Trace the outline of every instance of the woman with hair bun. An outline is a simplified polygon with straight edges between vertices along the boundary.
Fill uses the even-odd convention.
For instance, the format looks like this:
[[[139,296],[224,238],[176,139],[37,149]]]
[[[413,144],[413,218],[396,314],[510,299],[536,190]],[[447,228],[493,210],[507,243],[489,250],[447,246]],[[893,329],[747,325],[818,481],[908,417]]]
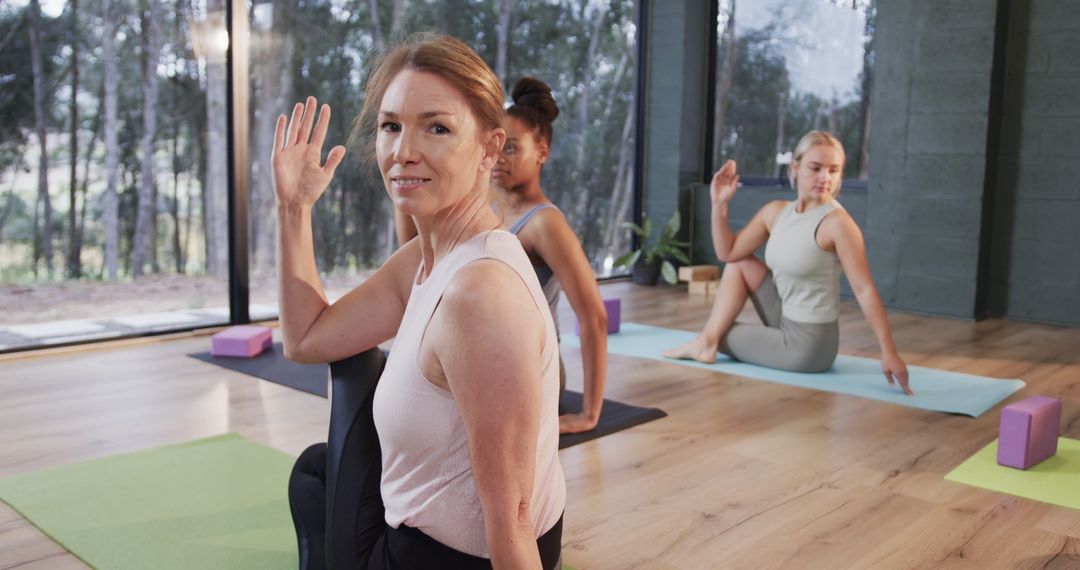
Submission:
[[[842,269],[880,345],[883,374],[890,385],[898,382],[905,393],[910,395],[907,368],[892,339],[885,310],[871,277],[861,230],[836,199],[840,189],[845,160],[843,146],[833,135],[820,131],[812,131],[803,136],[794,149],[790,180],[797,194],[793,201],[779,200],[768,203],[738,233],[733,233],[728,222],[728,205],[737,191],[736,163],[730,159],[715,174],[711,183],[713,245],[718,258],[725,263],[720,286],[709,319],[698,337],[687,344],[664,352],[665,357],[715,362],[718,351],[744,362],[799,372],[821,372],[830,368],[838,353],[839,276]],[[749,297],[764,324],[760,325],[734,322]],[[753,253],[761,246],[766,245],[764,262]]]
[[[607,365],[607,314],[592,269],[576,235],[561,212],[545,195],[541,185],[541,171],[549,156],[553,135],[552,122],[559,116],[559,109],[547,84],[533,77],[525,77],[518,80],[512,91],[513,104],[507,109],[504,124],[507,131],[507,141],[493,169],[492,178],[498,212],[511,232],[517,235],[530,259],[544,292],[557,326],[557,307],[560,291],[564,291],[580,323],[584,382],[582,410],[575,413],[562,413],[559,418],[561,433],[575,433],[590,430],[596,426],[602,407]],[[565,388],[565,371],[560,358],[560,385]]]

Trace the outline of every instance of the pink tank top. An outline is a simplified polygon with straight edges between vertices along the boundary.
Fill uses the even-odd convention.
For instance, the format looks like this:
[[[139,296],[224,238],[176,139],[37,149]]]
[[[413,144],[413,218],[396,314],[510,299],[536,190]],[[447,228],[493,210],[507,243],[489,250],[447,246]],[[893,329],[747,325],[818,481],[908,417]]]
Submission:
[[[479,557],[489,558],[482,509],[472,472],[464,421],[451,393],[431,383],[419,370],[419,344],[443,293],[459,269],[478,259],[497,259],[512,268],[525,283],[545,323],[546,340],[541,362],[544,387],[540,413],[541,422],[536,451],[536,467],[531,506],[535,536],[539,538],[554,526],[564,511],[566,494],[565,479],[558,456],[558,404],[559,390],[558,341],[546,301],[532,266],[517,237],[500,229],[480,234],[459,245],[435,265],[423,284],[414,284],[403,318],[374,397],[373,414],[382,450],[381,494],[384,502],[386,523],[393,528],[406,524],[455,549]]]

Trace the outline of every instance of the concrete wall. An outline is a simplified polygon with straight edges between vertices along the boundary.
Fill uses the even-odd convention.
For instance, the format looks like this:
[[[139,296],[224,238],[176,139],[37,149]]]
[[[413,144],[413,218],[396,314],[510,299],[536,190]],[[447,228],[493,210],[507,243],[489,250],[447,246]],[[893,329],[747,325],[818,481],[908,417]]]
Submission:
[[[1012,0],[1010,7],[1007,72],[1009,79],[1005,90],[1003,134],[999,155],[1000,183],[996,194],[992,267],[988,307],[994,313],[1027,320],[1080,324],[1080,129],[1080,61],[1075,54],[1080,46],[1080,3],[1057,0]]]
[[[918,0],[910,2],[878,2],[875,79],[871,94],[870,178],[867,193],[866,241],[871,270],[885,304],[895,309],[968,318],[974,317],[984,186],[996,3],[983,0]]]
[[[709,0],[679,0],[650,3],[648,78],[646,123],[644,130],[646,152],[643,211],[661,227],[680,204],[680,188],[702,179],[706,80],[708,65],[707,56],[709,4]],[[684,216],[689,211],[684,201],[681,212]]]

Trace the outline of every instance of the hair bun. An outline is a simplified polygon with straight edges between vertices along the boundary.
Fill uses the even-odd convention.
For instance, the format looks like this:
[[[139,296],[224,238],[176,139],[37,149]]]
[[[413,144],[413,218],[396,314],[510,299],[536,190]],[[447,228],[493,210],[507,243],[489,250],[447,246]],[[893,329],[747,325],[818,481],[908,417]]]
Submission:
[[[555,120],[559,114],[559,109],[552,95],[551,88],[544,82],[533,77],[523,77],[515,83],[512,93],[512,100],[516,106],[528,107],[549,123]]]

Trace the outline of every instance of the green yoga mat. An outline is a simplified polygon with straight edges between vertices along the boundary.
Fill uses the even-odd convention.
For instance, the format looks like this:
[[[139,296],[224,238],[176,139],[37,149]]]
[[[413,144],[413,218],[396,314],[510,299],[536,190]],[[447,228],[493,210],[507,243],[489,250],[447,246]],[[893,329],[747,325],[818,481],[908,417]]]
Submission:
[[[295,458],[232,433],[210,438],[90,461],[0,480],[0,498],[87,564],[100,569],[171,569],[210,568],[293,569],[297,566],[296,540],[287,500],[287,482]]]
[[[219,568],[238,569],[295,569],[297,565],[296,537],[288,506],[287,483],[295,459],[289,455],[231,433],[190,442],[119,455],[0,480],[0,498],[88,565],[106,570]],[[565,564],[562,570],[574,570]]]
[[[835,393],[846,394],[926,410],[954,413],[977,417],[1025,386],[1024,381],[1011,379],[1004,380],[908,365],[909,377],[914,396],[907,396],[897,387],[890,387],[883,376],[879,360],[839,355],[830,371],[812,374],[788,372],[734,361],[721,354],[716,364],[707,364],[691,360],[674,360],[661,356],[661,351],[686,343],[695,337],[697,333],[623,322],[619,333],[608,336],[608,353],[662,361],[735,375]],[[580,340],[578,336],[566,335],[561,338],[563,346],[580,346]]]
[[[1026,470],[1021,470],[997,465],[998,440],[992,442],[945,476],[946,480],[1070,508],[1080,510],[1080,441],[1066,438],[1059,438],[1057,454]]]

